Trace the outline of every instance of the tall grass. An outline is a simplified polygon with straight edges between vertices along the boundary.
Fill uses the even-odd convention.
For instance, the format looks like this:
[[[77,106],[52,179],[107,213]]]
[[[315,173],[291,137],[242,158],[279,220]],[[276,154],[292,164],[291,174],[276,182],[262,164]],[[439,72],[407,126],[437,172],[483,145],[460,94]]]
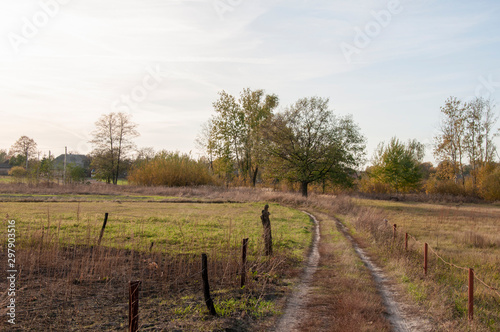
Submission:
[[[281,281],[291,267],[297,267],[311,239],[311,224],[307,216],[298,211],[271,204],[271,208],[276,254],[271,258],[263,256],[262,228],[259,217],[262,204],[219,204],[95,203],[6,203],[2,205],[2,212],[10,211],[8,219],[16,219],[18,241],[16,251],[19,274],[18,311],[18,328],[28,330],[37,325],[41,330],[61,331],[77,326],[84,330],[123,330],[126,326],[127,281],[142,280],[141,301],[141,315],[148,324],[164,330],[174,330],[185,323],[183,330],[210,330],[230,326],[231,320],[245,311],[251,321],[258,321],[260,317],[276,315],[275,306],[268,298],[269,293],[282,292],[285,286]],[[202,252],[208,254],[210,282],[216,305],[221,311],[222,319],[206,322],[204,304],[201,289],[201,272],[200,257]],[[248,251],[247,282],[243,291],[239,285],[241,238],[250,238]],[[110,213],[101,246],[97,246],[104,211]],[[2,253],[7,249],[1,244]],[[7,306],[2,306],[1,315]],[[6,282],[0,281],[1,288]],[[2,295],[0,302],[7,298]]]

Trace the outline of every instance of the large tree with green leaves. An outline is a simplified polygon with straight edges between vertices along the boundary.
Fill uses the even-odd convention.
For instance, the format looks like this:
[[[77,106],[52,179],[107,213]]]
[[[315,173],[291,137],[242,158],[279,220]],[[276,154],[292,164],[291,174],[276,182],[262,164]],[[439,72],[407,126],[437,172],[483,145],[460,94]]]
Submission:
[[[393,137],[388,144],[382,143],[377,148],[373,162],[375,163],[371,169],[370,176],[375,178],[380,182],[389,184],[394,191],[398,192],[406,192],[412,190],[417,189],[423,176],[420,165],[423,159],[425,151],[424,145],[415,140],[411,140],[405,144],[398,139]]]
[[[278,96],[265,94],[264,90],[253,90],[246,88],[240,94],[239,99],[225,91],[219,92],[219,99],[213,103],[215,115],[202,127],[202,131],[197,139],[198,146],[205,151],[211,166],[217,165],[223,172],[230,173],[235,169],[241,177],[248,180],[255,186],[259,170],[263,157],[261,153],[262,136],[261,131],[262,124],[271,117],[273,110],[278,106]]]
[[[300,183],[301,192],[303,196],[308,196],[308,184],[326,179],[336,184],[347,186],[351,184],[355,168],[359,166],[363,158],[365,149],[365,139],[361,134],[358,127],[350,116],[341,117],[335,116],[329,108],[329,99],[317,97],[300,99],[281,113],[274,116],[267,123],[263,132],[265,139],[265,150],[269,156],[268,165],[275,177]]]
[[[95,124],[96,127],[92,134],[94,138],[90,141],[94,146],[92,153],[92,166],[95,170],[98,177],[105,180],[109,183],[117,184],[120,173],[124,164],[124,160],[135,146],[132,139],[140,135],[136,129],[138,125],[131,121],[130,115],[125,113],[120,112],[118,113],[103,114]]]

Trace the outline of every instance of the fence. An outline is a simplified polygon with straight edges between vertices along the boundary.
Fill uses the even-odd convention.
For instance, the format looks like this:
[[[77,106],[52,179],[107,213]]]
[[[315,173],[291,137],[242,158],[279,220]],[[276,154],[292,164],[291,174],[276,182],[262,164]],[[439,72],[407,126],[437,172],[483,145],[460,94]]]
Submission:
[[[142,252],[129,249],[117,249],[105,246],[107,238],[106,234],[111,226],[116,228],[112,220],[108,222],[109,213],[105,213],[103,222],[93,245],[86,245],[75,239],[75,243],[64,246],[59,245],[59,237],[60,225],[50,233],[50,215],[46,232],[44,225],[38,230],[28,230],[24,238],[29,249],[23,251],[21,261],[25,262],[22,273],[27,278],[22,281],[26,283],[40,280],[40,275],[44,275],[47,283],[42,292],[35,297],[20,296],[22,321],[28,322],[30,316],[41,317],[40,312],[44,312],[53,317],[52,328],[67,324],[63,318],[72,316],[66,314],[73,311],[84,316],[87,321],[96,320],[94,312],[109,311],[109,306],[123,306],[128,295],[128,331],[136,331],[139,327],[139,298],[155,299],[171,297],[173,293],[183,288],[196,289],[203,295],[210,314],[218,315],[211,299],[208,281],[208,271],[211,270],[211,279],[216,288],[228,289],[239,292],[244,287],[249,297],[259,293],[266,287],[265,275],[281,268],[283,261],[280,254],[267,258],[258,241],[251,241],[247,238],[241,239],[234,245],[228,241],[223,247],[218,247],[211,251],[210,246],[203,247],[209,250],[202,254],[202,265],[199,264],[199,254],[180,254],[164,252],[152,242]],[[81,296],[77,289],[93,285],[98,286],[84,291],[89,296]],[[50,297],[53,299],[50,306],[42,305],[39,299]],[[123,309],[116,309],[115,315],[125,315]],[[246,251],[253,243],[254,251],[250,251],[250,260]],[[112,325],[105,328],[117,328],[122,322],[117,325],[114,321]],[[114,297],[113,302],[101,300],[108,297]],[[87,224],[88,231],[86,236],[90,238],[90,225]],[[143,303],[143,308],[151,308],[150,304]],[[109,288],[114,288],[113,292],[108,293]],[[263,277],[258,282],[256,277]],[[62,281],[57,286],[55,281]],[[142,309],[143,318],[146,311]],[[207,256],[211,256],[210,262]]]
[[[413,240],[416,244],[420,244],[421,248],[423,247],[423,265],[424,275],[428,275],[429,260],[428,253],[429,251],[441,261],[445,264],[453,268],[463,270],[467,272],[467,276],[468,282],[467,287],[468,293],[467,314],[469,321],[473,321],[474,317],[474,281],[477,280],[481,284],[492,292],[497,296],[500,297],[500,293],[498,289],[488,284],[478,277],[473,268],[471,268],[460,266],[446,260],[442,257],[427,243],[423,243],[407,232],[405,232],[404,243],[405,252],[408,250],[409,239]],[[397,223],[392,225],[393,242],[397,241]],[[386,226],[388,221],[384,220],[386,224]]]

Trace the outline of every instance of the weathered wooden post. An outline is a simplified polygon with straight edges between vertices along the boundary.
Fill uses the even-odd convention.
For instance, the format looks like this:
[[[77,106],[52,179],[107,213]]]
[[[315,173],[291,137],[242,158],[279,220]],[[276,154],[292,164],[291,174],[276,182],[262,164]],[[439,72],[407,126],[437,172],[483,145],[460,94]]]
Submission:
[[[405,233],[405,251],[408,251],[408,233]]]
[[[217,316],[217,314],[212,300],[210,294],[208,277],[207,256],[206,254],[202,254],[202,272],[203,288],[204,298],[208,309],[210,314],[214,316]]]
[[[393,224],[393,241],[397,240],[396,239],[397,225],[397,224]]]
[[[98,244],[97,244],[99,247],[104,233],[108,218],[108,213],[105,213],[105,216],[103,224],[98,241]]]
[[[427,275],[428,261],[428,244],[426,243],[424,243],[424,274]]]
[[[262,212],[261,219],[264,230],[264,234],[263,234],[265,246],[265,255],[268,256],[272,255],[272,239],[271,224],[269,216],[270,216],[269,207],[270,206],[266,204],[263,211]]]
[[[468,278],[468,320],[471,321],[473,320],[473,316],[474,310],[473,311],[474,293],[474,270],[471,268],[469,268]]]
[[[246,280],[246,266],[247,254],[248,238],[242,240],[242,247],[241,266],[241,287],[244,287]]]
[[[139,288],[142,281],[130,281],[129,284],[129,332],[135,332],[138,330],[139,322]]]

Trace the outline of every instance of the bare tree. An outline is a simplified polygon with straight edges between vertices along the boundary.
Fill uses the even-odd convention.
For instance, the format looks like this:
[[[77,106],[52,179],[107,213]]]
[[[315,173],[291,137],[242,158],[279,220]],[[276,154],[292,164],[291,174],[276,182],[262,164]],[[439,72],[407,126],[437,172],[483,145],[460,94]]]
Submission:
[[[37,153],[37,148],[36,150],[37,145],[35,141],[32,139],[26,136],[21,136],[12,146],[10,150],[10,152],[11,156],[15,156],[13,155],[19,154],[24,156],[26,160],[26,171],[28,168],[28,163],[30,155],[33,155]]]
[[[120,112],[118,113],[103,114],[95,124],[96,128],[92,133],[93,138],[90,142],[95,146],[92,152],[94,159],[92,165],[100,170],[101,177],[109,183],[117,184],[122,164],[124,159],[135,146],[132,140],[140,134],[136,131],[137,125],[131,121],[129,114]]]

